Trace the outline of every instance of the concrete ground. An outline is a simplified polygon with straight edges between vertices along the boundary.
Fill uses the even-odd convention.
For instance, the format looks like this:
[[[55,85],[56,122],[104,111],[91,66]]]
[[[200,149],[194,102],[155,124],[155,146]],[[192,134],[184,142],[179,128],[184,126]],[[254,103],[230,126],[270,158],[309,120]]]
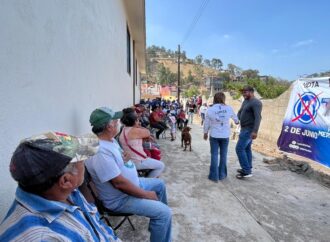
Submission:
[[[262,162],[264,156],[254,152],[253,160],[254,164],[253,177],[248,180],[239,180],[235,178],[236,170],[239,166],[235,151],[235,141],[230,142],[228,157],[228,178],[218,183],[211,182],[207,179],[210,160],[209,143],[202,139],[202,128],[198,125],[192,124],[192,152],[184,151],[180,146],[180,132],[178,132],[176,141],[172,142],[167,139],[160,139],[163,155],[163,159],[167,167],[162,177],[166,181],[169,201],[169,205],[173,212],[173,223],[172,227],[173,241],[303,241],[330,241],[330,196],[329,189],[306,177],[283,169],[279,166],[271,166]],[[117,231],[119,237],[124,241],[149,241],[148,218],[132,216],[133,223],[137,231],[132,231],[127,222]]]

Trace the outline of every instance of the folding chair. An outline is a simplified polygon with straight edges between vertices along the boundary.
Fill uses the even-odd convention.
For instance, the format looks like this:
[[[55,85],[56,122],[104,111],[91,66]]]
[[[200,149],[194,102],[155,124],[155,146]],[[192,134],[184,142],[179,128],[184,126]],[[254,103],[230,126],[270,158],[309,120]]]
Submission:
[[[133,231],[135,228],[131,221],[129,217],[135,214],[125,213],[115,212],[103,206],[102,201],[99,200],[97,194],[96,190],[95,185],[92,180],[90,175],[86,168],[85,169],[85,177],[84,182],[79,188],[79,189],[82,193],[88,202],[93,203],[94,203],[98,210],[101,216],[100,218],[105,220],[108,226],[112,227],[115,232],[127,219]],[[109,217],[124,217],[114,228],[110,222]]]
[[[140,177],[147,177],[148,175],[152,170],[153,169],[139,169],[141,170],[137,170],[139,178]]]

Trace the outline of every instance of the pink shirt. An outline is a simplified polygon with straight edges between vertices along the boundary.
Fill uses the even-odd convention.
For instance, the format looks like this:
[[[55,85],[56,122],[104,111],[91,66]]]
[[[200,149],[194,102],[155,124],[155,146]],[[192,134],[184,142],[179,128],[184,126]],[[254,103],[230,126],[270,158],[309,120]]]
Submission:
[[[148,157],[147,156],[143,149],[143,144],[142,146],[143,140],[141,139],[129,139],[128,135],[130,131],[133,127],[124,127],[121,134],[120,133],[119,141],[122,146],[123,150],[129,154],[130,154],[131,158],[131,160],[135,162],[139,162],[146,159],[137,154],[129,148],[125,140],[124,136],[124,132],[125,132],[128,144],[135,150],[137,151],[146,157]]]

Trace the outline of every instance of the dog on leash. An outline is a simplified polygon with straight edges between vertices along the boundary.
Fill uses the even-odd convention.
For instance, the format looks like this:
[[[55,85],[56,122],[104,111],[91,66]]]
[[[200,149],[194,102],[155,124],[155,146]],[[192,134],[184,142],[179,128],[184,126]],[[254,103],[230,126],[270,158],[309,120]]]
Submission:
[[[184,144],[185,147],[184,150],[185,152],[188,146],[191,148],[188,150],[192,151],[191,144],[191,134],[188,132],[192,129],[191,128],[186,126],[186,127],[183,128],[181,135],[181,144],[182,148]]]

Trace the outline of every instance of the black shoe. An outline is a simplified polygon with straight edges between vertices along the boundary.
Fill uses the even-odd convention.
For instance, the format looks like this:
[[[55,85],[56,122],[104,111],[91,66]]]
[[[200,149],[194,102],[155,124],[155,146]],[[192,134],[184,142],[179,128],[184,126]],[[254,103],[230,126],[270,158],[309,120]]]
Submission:
[[[237,172],[243,174],[244,174],[244,173],[243,169],[237,169]],[[251,173],[252,175],[252,170]]]
[[[249,174],[240,173],[236,175],[236,178],[239,179],[249,178],[253,176],[251,173]]]

